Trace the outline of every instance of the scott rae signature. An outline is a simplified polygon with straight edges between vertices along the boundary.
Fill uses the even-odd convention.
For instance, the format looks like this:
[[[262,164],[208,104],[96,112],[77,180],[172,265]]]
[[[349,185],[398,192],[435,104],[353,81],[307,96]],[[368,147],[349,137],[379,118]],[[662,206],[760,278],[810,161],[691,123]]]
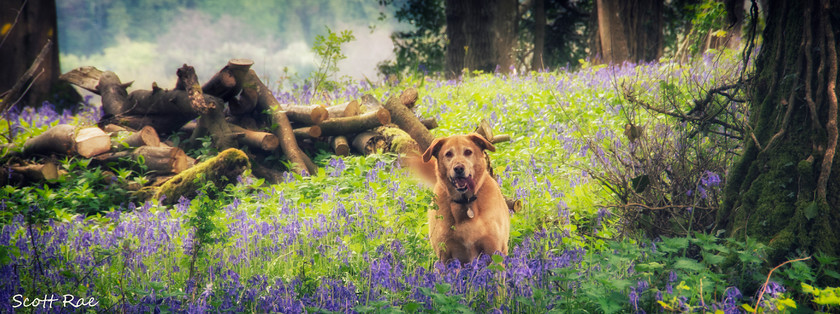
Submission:
[[[12,307],[17,308],[21,307],[26,308],[35,308],[39,307],[47,309],[53,308],[53,306],[60,307],[70,307],[74,308],[85,307],[93,307],[98,305],[98,301],[94,297],[86,298],[76,298],[76,296],[69,294],[65,294],[60,296],[56,294],[46,295],[42,298],[31,298],[31,299],[20,294],[17,294],[12,297]]]

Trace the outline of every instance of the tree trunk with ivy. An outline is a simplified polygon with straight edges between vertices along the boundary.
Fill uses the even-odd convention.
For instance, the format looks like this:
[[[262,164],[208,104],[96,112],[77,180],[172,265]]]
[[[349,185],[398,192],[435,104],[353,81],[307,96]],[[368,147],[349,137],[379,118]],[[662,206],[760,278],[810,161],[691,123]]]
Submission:
[[[774,248],[771,263],[778,262],[796,255],[820,252],[835,256],[840,255],[840,188],[840,163],[835,153],[838,139],[837,110],[838,49],[837,40],[840,30],[840,21],[835,13],[840,9],[838,1],[779,1],[771,1],[761,50],[755,62],[756,71],[751,93],[750,116],[753,136],[748,137],[742,157],[729,173],[725,201],[718,217],[721,226],[730,235],[740,238],[751,237],[768,243]]]

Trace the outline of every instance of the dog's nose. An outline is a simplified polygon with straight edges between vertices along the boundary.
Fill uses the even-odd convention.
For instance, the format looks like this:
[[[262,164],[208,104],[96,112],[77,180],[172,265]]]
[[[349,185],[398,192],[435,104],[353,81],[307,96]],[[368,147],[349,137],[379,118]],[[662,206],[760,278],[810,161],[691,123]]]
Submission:
[[[465,169],[464,165],[456,165],[453,169],[456,175],[464,175],[465,171]]]

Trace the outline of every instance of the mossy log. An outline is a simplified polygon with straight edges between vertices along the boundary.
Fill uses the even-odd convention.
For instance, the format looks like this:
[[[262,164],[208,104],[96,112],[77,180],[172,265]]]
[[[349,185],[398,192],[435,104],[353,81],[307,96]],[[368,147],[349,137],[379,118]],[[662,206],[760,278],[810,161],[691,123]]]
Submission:
[[[300,173],[304,171],[310,174],[317,173],[317,167],[311,160],[299,147],[296,140],[290,123],[285,113],[278,111],[274,111],[270,117],[272,124],[277,126],[272,131],[280,140],[280,147],[282,151],[292,163],[295,172]],[[280,108],[280,104],[265,85],[261,81],[253,70],[250,70],[244,79],[242,98],[246,101],[253,102],[259,108]],[[256,97],[256,99],[249,99],[252,97]]]
[[[390,97],[383,107],[391,113],[392,121],[409,134],[420,145],[420,151],[425,151],[433,141],[434,137],[413,112],[403,104],[399,97]]]
[[[395,125],[389,124],[374,129],[373,131],[383,136],[388,144],[388,151],[400,154],[421,154],[418,143],[406,132]]]
[[[154,190],[153,198],[158,199],[164,196],[163,204],[172,204],[177,203],[181,196],[190,199],[195,197],[198,189],[209,182],[213,182],[217,187],[222,188],[227,184],[236,182],[237,177],[241,175],[244,171],[250,168],[250,164],[248,156],[240,150],[232,148],[221,152],[217,155],[186,170],[173,177]]]
[[[68,124],[60,124],[50,128],[37,136],[27,139],[24,144],[23,149],[23,154],[28,156],[31,155],[43,155],[58,154],[67,155],[72,154],[74,150],[75,134],[75,127]]]
[[[281,107],[281,110],[285,113],[289,120],[298,124],[307,126],[316,125],[329,118],[329,114],[326,107],[322,105],[304,106],[289,105]]]
[[[352,134],[357,133],[390,123],[391,117],[389,111],[381,107],[380,109],[375,111],[356,116],[336,118],[327,120],[319,124],[321,131],[321,136],[328,136]]]

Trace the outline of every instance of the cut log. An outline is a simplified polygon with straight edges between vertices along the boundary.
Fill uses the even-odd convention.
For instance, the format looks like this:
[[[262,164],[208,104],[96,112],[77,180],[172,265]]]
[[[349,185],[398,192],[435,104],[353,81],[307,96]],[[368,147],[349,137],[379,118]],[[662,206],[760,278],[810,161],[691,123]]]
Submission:
[[[290,121],[307,126],[316,125],[329,118],[329,114],[326,107],[322,105],[303,106],[288,105],[290,106],[285,106],[281,109],[286,115]]]
[[[353,116],[361,114],[361,104],[356,100],[354,100],[341,105],[330,106],[326,108],[328,112],[329,118],[333,118],[346,117]]]
[[[251,163],[251,173],[256,177],[265,179],[266,183],[273,184],[281,183],[283,180],[283,173],[271,167],[267,167],[259,161],[264,160],[264,156],[260,156],[252,154],[246,153]]]
[[[517,213],[521,211],[522,204],[521,200],[508,198],[509,197],[505,197],[505,200],[506,204],[510,211]]]
[[[359,134],[353,139],[352,146],[358,152],[365,155],[369,155],[377,152],[378,151],[387,151],[389,148],[389,144],[384,136],[376,132],[364,132]]]
[[[93,127],[89,128],[80,129],[76,136],[75,141],[75,152],[85,158],[89,158],[96,155],[107,152],[111,149],[111,140],[109,135],[97,127]]]
[[[343,135],[357,133],[390,123],[391,119],[391,115],[388,110],[381,108],[375,111],[366,113],[362,115],[356,116],[338,118],[326,120],[319,125],[321,129],[321,136],[326,136]]]
[[[322,133],[321,128],[316,125],[312,126],[293,129],[294,136],[297,140],[312,139],[316,139],[320,137]]]
[[[101,95],[98,85],[104,72],[92,66],[84,66],[72,70],[59,76],[59,79],[68,82],[93,93]],[[126,89],[132,85],[133,81],[121,83],[121,88]]]
[[[131,129],[121,126],[113,124],[107,124],[102,127],[103,130],[108,133],[129,132],[136,132],[136,130]]]
[[[60,124],[51,128],[37,136],[27,139],[24,144],[23,149],[24,155],[47,155],[55,153],[59,154],[68,155],[72,153],[74,149],[75,135],[75,127],[67,124]]]
[[[112,124],[129,127],[133,129],[140,129],[144,126],[149,125],[153,126],[159,134],[166,135],[178,130],[188,121],[195,119],[198,115],[193,109],[189,96],[186,91],[153,89],[155,90],[135,90],[129,94],[128,103],[133,104],[122,113],[114,116],[106,116],[101,119],[99,125]],[[204,94],[205,102],[212,102],[217,98]]]
[[[206,99],[209,103],[206,112],[200,116],[197,122],[196,128],[189,139],[193,142],[206,135],[210,135],[214,147],[220,151],[225,149],[235,147],[235,141],[232,132],[224,116],[224,105],[221,99],[209,95]]]
[[[183,150],[177,147],[160,146],[156,147],[148,146],[143,146],[130,151],[126,151],[104,154],[94,157],[94,159],[104,163],[116,163],[131,166],[137,166],[133,163],[126,164],[124,159],[129,159],[136,161],[142,158],[146,170],[154,172],[157,174],[180,173],[190,167],[190,160]]]
[[[350,148],[347,137],[340,135],[336,136],[333,136],[330,141],[330,145],[333,151],[336,155],[343,156],[348,156],[350,152]]]
[[[414,138],[420,146],[420,151],[425,151],[433,141],[434,137],[424,125],[420,121],[414,113],[404,105],[398,97],[391,97],[383,106],[389,111],[394,122],[396,124]]]
[[[222,99],[226,102],[239,94],[242,89],[244,78],[249,72],[250,68],[254,62],[247,59],[231,59],[225,67],[218,72],[207,82],[202,87],[203,93],[215,96]],[[232,108],[231,111],[245,111],[244,108]]]
[[[498,135],[494,134],[494,132],[488,121],[484,119],[482,119],[477,127],[474,132],[482,136],[493,144],[502,142],[506,142],[510,141],[510,135],[506,134],[502,134]]]
[[[19,166],[10,166],[9,169],[14,173],[21,174],[26,181],[29,182],[55,181],[59,178],[59,174],[57,165],[51,162],[47,162],[42,164],[34,164]]]
[[[110,117],[104,117],[99,123],[99,125],[104,125],[113,124],[118,126],[136,130],[141,129],[146,126],[152,126],[160,135],[165,136],[177,131],[187,122],[190,121],[177,114],[164,114],[162,115],[130,116]]]
[[[121,114],[128,106],[128,94],[124,85],[120,81],[119,77],[114,73],[110,71],[102,72],[96,88],[101,96],[103,114],[112,116]]]
[[[500,135],[496,135],[489,141],[494,144],[504,142],[508,142],[512,139],[511,138],[509,134],[498,134]]]
[[[160,146],[161,143],[160,138],[154,128],[150,126],[145,126],[140,130],[136,132],[127,132],[124,142],[130,147],[134,148],[144,146],[151,146],[153,147]]]
[[[411,110],[413,110],[415,106],[415,104],[418,98],[418,91],[414,88],[407,88],[401,93],[400,98],[401,103],[407,108]]]
[[[226,185],[230,183],[235,183],[237,178],[246,170],[250,168],[250,163],[246,154],[240,150],[232,148],[221,152],[218,155],[196,165],[188,170],[184,171],[168,180],[155,190],[154,199],[160,199],[164,196],[163,204],[173,204],[178,202],[181,196],[190,199],[194,198],[197,194],[197,190],[209,182],[213,182],[220,190]]]
[[[278,111],[274,111],[270,117],[272,124],[276,126],[272,131],[280,140],[280,146],[281,150],[292,163],[296,173],[302,173],[313,174],[317,173],[317,167],[306,154],[301,151],[294,136],[291,125],[285,113]],[[242,97],[256,105],[259,112],[273,108],[279,108],[280,106],[277,100],[260,80],[253,70],[250,69],[244,80]],[[255,99],[246,99],[250,97],[258,97]],[[259,108],[267,108],[263,110]]]
[[[423,118],[425,119],[421,119],[421,123],[429,130],[431,130],[436,128],[439,126],[438,123],[435,118]]]
[[[269,152],[274,150],[279,146],[280,140],[274,134],[246,129],[236,125],[230,124],[229,126],[232,132],[242,134],[243,136],[239,138],[239,142],[252,148],[258,149]]]

